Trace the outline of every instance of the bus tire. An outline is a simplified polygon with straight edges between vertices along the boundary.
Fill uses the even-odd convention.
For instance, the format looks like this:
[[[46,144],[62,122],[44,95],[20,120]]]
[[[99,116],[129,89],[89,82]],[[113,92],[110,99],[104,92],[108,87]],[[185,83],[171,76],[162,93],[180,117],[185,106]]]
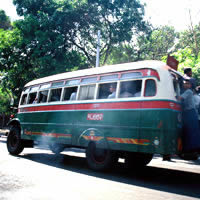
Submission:
[[[7,146],[8,152],[12,155],[16,155],[20,154],[23,151],[24,147],[23,140],[21,138],[20,132],[20,128],[15,126],[12,126],[8,135],[7,140]]]
[[[97,146],[95,142],[90,142],[86,150],[86,158],[88,166],[92,169],[96,171],[104,171],[109,169],[114,165],[117,160],[117,156],[115,152],[112,151],[107,148],[97,148]]]
[[[55,154],[60,154],[65,148],[65,146],[61,144],[55,143],[51,143],[53,144],[49,144],[49,147],[51,151]]]
[[[126,167],[130,169],[131,168],[137,168],[147,166],[145,165],[149,164],[153,157],[153,154],[146,153],[134,152],[130,152],[126,154],[125,159],[125,163]]]

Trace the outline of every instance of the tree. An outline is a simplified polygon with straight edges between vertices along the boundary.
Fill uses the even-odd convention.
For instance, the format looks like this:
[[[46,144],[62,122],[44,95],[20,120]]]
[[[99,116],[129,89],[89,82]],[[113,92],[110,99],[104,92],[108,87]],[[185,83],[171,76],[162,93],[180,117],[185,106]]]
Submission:
[[[6,14],[4,10],[0,10],[0,29],[5,29],[3,30],[11,29],[12,26],[11,25],[10,19]]]
[[[198,85],[200,84],[200,55],[196,58],[195,54],[191,48],[187,47],[186,48],[177,50],[177,51],[172,54],[179,62],[178,71],[182,72],[182,73],[184,72],[184,68],[191,67],[193,72],[193,77],[196,78],[197,82],[197,86]]]
[[[166,26],[162,26],[164,27],[157,28],[154,30],[152,32],[150,36],[151,37],[145,37],[143,36],[139,38],[138,39],[137,41],[139,49],[138,52],[138,56],[143,59],[161,60],[162,57],[169,53],[172,53],[175,42],[178,36],[178,34],[175,30],[174,27]]]
[[[110,55],[108,61],[109,64],[119,63],[126,62],[131,62],[141,60],[161,60],[163,56],[165,56],[169,53],[170,53],[174,52],[174,48],[176,39],[178,38],[178,34],[173,27],[168,26],[164,26],[159,28],[154,29],[148,34],[144,34],[140,33],[140,34],[137,38],[133,38],[131,42],[132,43],[124,43],[114,48],[114,49]]]
[[[8,119],[8,114],[9,116],[12,112],[11,106],[10,104],[11,100],[11,96],[12,96],[10,91],[3,89],[5,88],[0,87],[0,119],[3,121],[0,121],[1,127],[1,128],[6,125],[6,115]]]
[[[28,1],[22,0],[14,0],[14,3],[17,7],[17,11],[19,15],[24,15],[25,19],[23,22],[23,26],[18,27],[23,33],[27,33],[23,37],[28,36],[29,44],[31,43],[31,48],[39,48],[39,51],[47,52],[45,46],[49,49],[53,49],[49,45],[53,44],[54,50],[59,47],[60,53],[56,51],[59,55],[63,55],[71,48],[84,54],[90,66],[95,66],[96,45],[96,38],[97,30],[101,30],[102,35],[101,39],[102,43],[101,50],[101,63],[104,64],[115,45],[117,45],[125,41],[131,41],[132,35],[142,31],[146,31],[148,26],[143,18],[144,14],[144,6],[140,4],[138,0],[114,0],[110,1],[106,0],[78,0],[80,1],[70,0],[57,1],[49,0]]]
[[[104,0],[59,0],[13,0],[14,4],[16,5],[18,14],[25,17],[13,23],[13,30],[0,32],[0,69],[4,74],[3,84],[11,90],[13,94],[19,97],[23,87],[28,81],[45,76],[72,70],[87,68],[95,65],[96,44],[96,40],[95,36],[99,28],[102,32],[101,63],[105,63],[109,54],[116,45],[126,41],[130,41],[133,33],[137,34],[149,29],[143,18],[144,14],[144,7],[136,0],[114,0],[110,1]]]
[[[200,48],[200,24],[198,25],[197,25],[193,27],[181,32],[180,35],[179,40],[176,46],[176,50],[180,49],[189,48],[193,51],[192,52],[197,60],[198,57]]]

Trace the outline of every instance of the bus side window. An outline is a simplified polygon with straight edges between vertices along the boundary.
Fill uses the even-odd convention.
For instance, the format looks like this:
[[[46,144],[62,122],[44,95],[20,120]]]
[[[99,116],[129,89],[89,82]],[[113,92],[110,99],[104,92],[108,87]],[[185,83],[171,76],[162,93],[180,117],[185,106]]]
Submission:
[[[48,92],[48,90],[44,90],[46,91],[40,91],[39,94],[39,99],[38,103],[42,103],[47,102]]]
[[[32,93],[29,93],[28,104],[32,104],[36,98],[37,94],[36,92]]]
[[[60,101],[61,94],[62,90],[62,88],[57,88],[59,89],[52,89],[50,94],[50,98],[49,102]]]
[[[25,105],[26,103],[27,98],[27,94],[25,94],[22,96],[21,105]]]
[[[89,100],[94,99],[94,95],[96,86],[96,84],[92,84],[94,85],[85,85],[80,87],[79,98],[77,99],[82,100]]]
[[[111,83],[105,83],[104,84],[100,84],[99,86],[99,90],[98,94],[97,99],[107,99],[108,97],[111,93],[109,88],[111,87]],[[118,85],[116,83],[112,83],[113,84]]]
[[[64,89],[64,96],[63,101],[68,101],[68,100],[72,101],[76,100],[77,92],[78,87],[77,86],[75,87],[69,87]]]
[[[132,81],[127,81],[121,82],[120,87],[120,98],[136,97],[140,97],[141,96],[141,92],[142,80],[136,80]]]
[[[115,98],[116,96],[116,91],[117,83],[115,82],[113,83],[108,83],[100,84],[99,87],[97,99],[102,99]]]
[[[146,97],[155,96],[156,94],[156,84],[155,80],[151,79],[147,80],[146,79],[145,86],[145,92],[144,96]]]

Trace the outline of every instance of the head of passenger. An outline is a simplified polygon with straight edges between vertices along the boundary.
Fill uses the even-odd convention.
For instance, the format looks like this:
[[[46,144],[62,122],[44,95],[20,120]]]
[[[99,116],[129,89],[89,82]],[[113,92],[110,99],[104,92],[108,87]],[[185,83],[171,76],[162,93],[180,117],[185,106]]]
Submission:
[[[188,77],[192,77],[192,69],[190,68],[185,68],[184,71],[184,75],[185,73]]]
[[[111,93],[115,92],[116,90],[116,86],[114,85],[110,85],[109,90]]]
[[[192,84],[191,84],[190,80],[184,80],[184,85],[183,85],[185,90],[190,89],[192,88]]]

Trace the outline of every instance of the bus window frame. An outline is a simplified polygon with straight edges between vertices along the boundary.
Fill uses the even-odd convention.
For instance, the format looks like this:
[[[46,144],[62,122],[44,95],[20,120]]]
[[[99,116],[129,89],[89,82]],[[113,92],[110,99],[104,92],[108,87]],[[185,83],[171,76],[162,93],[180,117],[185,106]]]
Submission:
[[[132,99],[130,98],[136,99],[134,98],[139,98],[143,97],[143,89],[144,85],[143,87],[144,79],[145,78],[139,77],[141,78],[131,79],[123,79],[119,80],[120,84],[119,85],[119,92],[116,94],[118,94],[118,98],[121,99],[126,99],[124,98]],[[139,80],[143,81],[141,83],[141,95],[137,97],[136,96],[130,97],[120,97],[120,91],[121,83],[127,82],[130,81],[128,82],[133,81],[139,81]]]
[[[62,97],[61,94],[62,96],[63,87],[51,87],[49,90],[49,98],[47,98],[47,102],[49,103],[60,102]],[[58,90],[56,89],[61,89],[61,92],[60,97],[58,101],[50,101],[52,92],[52,90]]]
[[[34,103],[32,102],[33,103],[28,103],[29,102],[29,98],[30,94],[35,93],[36,93],[36,97],[35,98],[39,97],[38,96],[38,89],[37,91],[31,92],[28,93],[27,103],[27,105],[30,105]],[[37,101],[37,103],[38,103],[38,102]]]
[[[156,79],[152,78],[146,78],[144,81],[144,90],[143,97],[145,98],[152,97],[156,97],[158,92],[158,88]],[[145,96],[146,89],[146,85],[148,80],[153,80],[155,82],[156,92],[155,90],[155,95],[151,96]]]
[[[49,88],[47,89],[38,90],[38,101],[39,101],[39,96],[40,92],[47,91],[48,91],[47,100],[46,102],[42,102],[37,102],[37,104],[42,104],[51,103],[49,102],[50,88]]]
[[[179,81],[179,77],[178,76],[180,75],[178,75],[172,71],[168,71],[170,72],[170,75],[172,79],[172,83],[174,92],[174,96],[176,97],[181,95],[181,90],[180,83],[176,83],[178,87],[177,89],[180,90],[178,92],[176,91],[174,85],[174,81]]]
[[[143,79],[144,77],[142,72],[140,71],[133,71],[135,70],[131,71],[133,70],[126,72],[121,72],[120,75],[120,79],[119,77],[120,81],[129,80]],[[129,78],[125,79],[121,77],[125,74],[130,74],[131,73],[140,73],[141,75],[141,76]]]
[[[96,90],[97,86],[97,82],[95,83],[87,84],[83,84],[79,85],[78,91],[77,94],[76,101],[92,101],[96,100],[95,95]],[[93,99],[80,99],[79,100],[80,96],[81,87],[87,86],[91,86],[89,85],[95,85],[95,87]]]
[[[118,97],[118,92],[119,88],[118,90],[119,80],[118,80],[114,82],[112,81],[113,82],[109,81],[105,82],[100,82],[97,84],[97,88],[95,89],[97,90],[96,93],[95,100],[111,100],[119,98]],[[107,98],[109,97],[105,98],[101,99],[102,98],[96,98],[100,95],[99,94],[100,85],[107,84],[114,84],[112,83],[116,83],[116,94],[115,98],[109,99]]]
[[[22,106],[23,106],[27,105],[28,95],[29,93],[28,92],[24,93],[26,92],[22,92],[19,105]],[[24,95],[27,95],[26,102],[25,104],[22,104],[22,100]]]
[[[72,85],[67,87],[65,87],[67,86],[63,87],[63,91],[61,99],[61,102],[74,102],[70,100],[64,100],[65,93],[65,89],[69,88],[73,88],[77,87],[77,92],[76,99],[73,101],[77,101],[77,98],[79,94],[79,91],[80,85]]]

